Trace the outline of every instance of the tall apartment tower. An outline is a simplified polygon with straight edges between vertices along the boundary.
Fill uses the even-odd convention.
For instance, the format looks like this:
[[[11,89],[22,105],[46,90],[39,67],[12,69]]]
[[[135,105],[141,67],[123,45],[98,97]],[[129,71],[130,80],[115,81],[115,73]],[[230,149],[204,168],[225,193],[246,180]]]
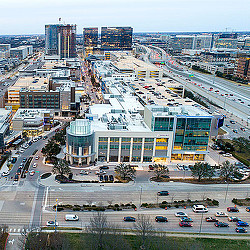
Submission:
[[[101,46],[102,50],[132,50],[132,40],[133,28],[131,27],[102,27],[101,30]]]
[[[51,25],[45,25],[45,51],[46,55],[52,56],[56,56],[61,59],[62,58],[72,58],[76,57],[76,25],[64,24],[55,24]]]

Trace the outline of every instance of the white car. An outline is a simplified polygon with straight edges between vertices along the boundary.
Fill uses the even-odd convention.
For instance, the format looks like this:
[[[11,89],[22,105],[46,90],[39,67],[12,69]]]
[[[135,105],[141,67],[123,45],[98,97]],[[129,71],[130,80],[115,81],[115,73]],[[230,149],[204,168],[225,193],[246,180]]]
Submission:
[[[30,176],[33,176],[35,173],[35,171],[33,170],[31,171],[30,172]]]
[[[177,217],[188,217],[188,215],[184,212],[176,212],[175,215]]]
[[[4,176],[8,176],[9,175],[9,171],[5,172],[3,172],[2,174],[3,178]]]
[[[89,174],[89,172],[85,170],[82,170],[81,169],[80,174],[87,175]]]
[[[55,221],[47,221],[46,225],[49,226],[56,226],[54,225],[58,226],[58,222],[57,221],[55,225]]]
[[[228,153],[223,154],[224,157],[232,157],[232,154]]]
[[[36,168],[37,167],[37,163],[34,163],[33,166],[33,168]]]
[[[226,213],[222,212],[216,212],[215,216],[218,217],[228,217],[228,215]]]

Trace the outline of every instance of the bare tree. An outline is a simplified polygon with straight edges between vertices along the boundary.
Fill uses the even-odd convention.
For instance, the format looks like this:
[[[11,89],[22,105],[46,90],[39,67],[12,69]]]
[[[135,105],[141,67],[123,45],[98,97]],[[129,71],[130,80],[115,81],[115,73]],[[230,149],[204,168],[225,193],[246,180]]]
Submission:
[[[220,176],[224,179],[225,179],[226,182],[231,179],[234,178],[234,177],[239,179],[242,178],[243,175],[239,172],[237,166],[236,168],[235,164],[231,164],[229,161],[225,161],[224,163],[223,161],[220,172]]]
[[[113,200],[108,200],[107,203],[111,206],[113,202]]]
[[[93,202],[94,201],[90,199],[88,200],[87,201],[88,205],[91,206],[92,206]]]
[[[141,242],[141,244],[140,249],[146,249],[146,245],[148,240],[149,240],[150,236],[154,235],[154,229],[151,221],[149,216],[142,214],[140,216],[139,214],[136,221],[134,224],[134,228],[136,231],[136,235],[140,238]]]
[[[96,240],[94,242],[96,246],[96,249],[103,249],[105,241],[105,236],[108,234],[109,224],[107,220],[107,216],[102,212],[98,212],[94,214],[93,215],[90,219],[90,225],[86,228],[88,233]]]
[[[115,249],[117,250],[124,249],[122,250],[131,249],[131,248],[128,244],[117,226],[108,222],[106,214],[103,212],[98,212],[93,214],[93,215],[90,219],[90,224],[86,229],[87,234],[87,238],[84,240],[86,245],[86,240],[88,241],[89,239],[88,246],[89,244],[89,249],[108,249],[106,250]]]
[[[174,202],[175,194],[173,192],[172,194],[170,194],[172,204]]]

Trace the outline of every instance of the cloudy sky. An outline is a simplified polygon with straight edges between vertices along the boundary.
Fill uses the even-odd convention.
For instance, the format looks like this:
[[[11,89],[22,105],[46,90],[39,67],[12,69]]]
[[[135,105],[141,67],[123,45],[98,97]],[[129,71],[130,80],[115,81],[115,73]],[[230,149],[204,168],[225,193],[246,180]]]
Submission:
[[[250,31],[250,0],[150,0],[0,0],[0,35],[19,34],[40,34],[44,33],[44,25],[50,23],[57,23],[60,16],[66,23],[77,24],[77,33],[82,33],[82,27],[121,26],[132,26],[135,32],[151,31],[155,32],[159,31],[163,32],[180,31],[224,31],[228,30],[241,31]]]

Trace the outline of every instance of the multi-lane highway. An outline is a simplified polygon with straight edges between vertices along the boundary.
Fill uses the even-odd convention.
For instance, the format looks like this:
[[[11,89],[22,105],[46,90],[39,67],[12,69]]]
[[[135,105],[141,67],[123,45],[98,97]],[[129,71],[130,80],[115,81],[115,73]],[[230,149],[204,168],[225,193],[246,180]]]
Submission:
[[[152,52],[147,51],[146,55],[149,56],[148,62],[151,60],[150,54],[156,50],[160,55],[162,60],[166,62],[166,65],[162,67],[164,71],[164,73],[182,84],[187,88],[203,96],[216,104],[220,106],[229,112],[234,114],[242,119],[246,121],[250,121],[250,87],[230,81],[211,75],[204,74],[190,70],[186,70],[185,68],[174,66],[176,65],[169,62],[173,60],[163,49],[153,46],[148,49]]]

